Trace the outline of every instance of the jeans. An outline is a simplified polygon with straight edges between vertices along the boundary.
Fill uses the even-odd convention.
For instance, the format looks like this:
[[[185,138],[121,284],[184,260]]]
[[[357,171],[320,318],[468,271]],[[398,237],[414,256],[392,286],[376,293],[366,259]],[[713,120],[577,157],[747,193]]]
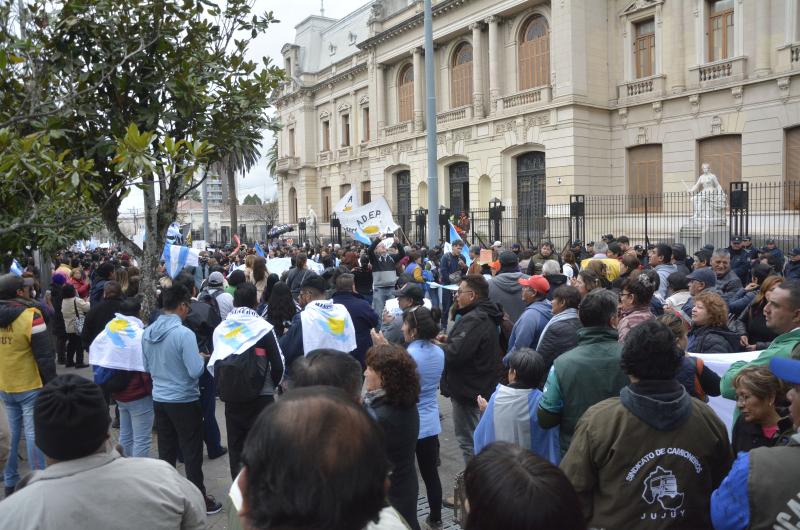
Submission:
[[[447,289],[441,289],[442,297],[441,309],[442,311],[442,327],[446,330],[449,317],[449,313],[452,303],[454,291]]]
[[[4,470],[4,482],[6,487],[14,487],[19,481],[18,465],[19,459],[18,455],[20,439],[24,428],[28,461],[31,470],[40,470],[45,468],[44,454],[35,446],[35,435],[33,417],[35,401],[39,393],[39,389],[16,393],[0,392],[0,398],[5,403],[11,440],[7,461]]]
[[[382,318],[385,302],[390,299],[394,298],[393,292],[395,288],[390,286],[388,287],[375,287],[373,294],[373,308],[379,317]]]
[[[74,364],[83,364],[84,354],[84,350],[80,334],[70,333],[66,335],[66,363],[68,367]]]
[[[119,441],[126,456],[141,457],[149,457],[152,440],[152,429],[155,415],[153,407],[153,401],[150,395],[139,399],[127,402],[117,402],[120,416],[120,422]]]
[[[170,403],[153,401],[157,434],[159,459],[164,460],[175,468],[179,448],[183,455],[185,466],[186,477],[191,482],[205,495],[204,479],[202,467],[203,457],[203,421],[200,400],[187,403]]]
[[[428,437],[419,439],[416,446],[416,457],[419,471],[425,485],[430,511],[430,519],[433,521],[441,521],[442,493],[442,487],[437,467],[437,463],[439,452],[439,444],[438,435]]]
[[[206,368],[199,379],[200,401],[203,417],[203,438],[209,458],[214,458],[219,456],[223,451],[221,443],[221,435],[215,414],[216,408],[216,395],[213,377],[210,374]]]
[[[241,464],[241,456],[245,440],[255,421],[263,409],[274,401],[273,395],[260,396],[251,402],[237,403],[225,403],[225,418],[227,434],[229,463],[231,476],[234,480],[239,473]]]
[[[459,402],[451,398],[454,429],[455,437],[462,452],[465,466],[474,455],[474,432],[480,420],[480,412],[477,403],[469,405]]]
[[[429,288],[428,293],[429,298],[431,302],[431,306],[434,308],[439,308],[440,306],[439,294],[440,290],[439,288]]]

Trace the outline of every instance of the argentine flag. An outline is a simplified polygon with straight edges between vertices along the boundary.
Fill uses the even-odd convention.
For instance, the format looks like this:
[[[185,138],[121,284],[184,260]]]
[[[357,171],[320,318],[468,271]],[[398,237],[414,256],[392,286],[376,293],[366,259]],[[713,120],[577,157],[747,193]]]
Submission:
[[[449,226],[450,234],[449,232],[450,239],[450,243],[457,240],[463,240],[456,230],[452,222],[449,222]],[[462,248],[462,255],[464,258],[467,266],[471,266],[472,260],[469,255],[468,244],[464,240],[464,245]]]
[[[366,234],[361,228],[357,228],[353,235],[354,240],[369,246],[372,242]]]
[[[171,278],[175,278],[186,266],[199,266],[199,251],[187,247],[176,245],[165,244],[164,250],[162,256],[165,263],[166,271]]]
[[[14,259],[10,267],[10,272],[18,276],[22,276],[23,272],[23,269],[17,260],[18,259]]]
[[[256,252],[260,257],[264,257],[266,258],[264,251],[258,242],[256,242],[254,247]]]

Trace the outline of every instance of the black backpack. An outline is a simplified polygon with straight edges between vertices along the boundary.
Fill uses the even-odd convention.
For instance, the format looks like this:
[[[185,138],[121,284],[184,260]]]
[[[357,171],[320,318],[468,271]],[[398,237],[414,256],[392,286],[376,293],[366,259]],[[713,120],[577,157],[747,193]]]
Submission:
[[[258,347],[252,347],[239,355],[231,355],[219,361],[214,364],[214,377],[216,386],[220,399],[224,402],[246,402],[254,400],[260,395],[267,376],[267,359],[266,350]]]
[[[218,304],[217,297],[224,292],[221,288],[212,293],[205,289],[198,295],[198,300],[211,306],[212,309],[218,317],[222,320],[221,315],[221,311]]]

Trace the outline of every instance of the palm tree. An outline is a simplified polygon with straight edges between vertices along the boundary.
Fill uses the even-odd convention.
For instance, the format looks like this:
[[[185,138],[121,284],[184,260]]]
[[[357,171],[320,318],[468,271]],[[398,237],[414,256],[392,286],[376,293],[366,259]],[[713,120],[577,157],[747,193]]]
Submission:
[[[273,179],[277,179],[277,172],[278,150],[278,142],[277,133],[276,133],[272,144],[266,154],[268,163],[267,168],[269,172]]]

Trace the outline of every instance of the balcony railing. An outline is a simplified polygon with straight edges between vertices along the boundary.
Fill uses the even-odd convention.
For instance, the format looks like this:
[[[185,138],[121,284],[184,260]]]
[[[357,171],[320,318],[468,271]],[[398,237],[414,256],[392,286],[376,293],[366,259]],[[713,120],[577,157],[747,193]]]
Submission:
[[[498,100],[498,110],[502,110],[539,103],[549,103],[551,100],[551,87],[547,86],[532,89],[508,96],[503,97]]]
[[[405,134],[410,132],[413,121],[407,121],[394,125],[388,126],[384,128],[384,136],[388,137],[391,136],[395,136],[401,134]]]
[[[344,146],[346,147],[342,147],[337,150],[337,157],[340,159],[346,159],[351,157],[353,153],[353,148],[350,146]]]
[[[618,85],[618,97],[622,102],[630,99],[642,99],[650,97],[659,97],[663,95],[664,87],[664,75],[657,75],[644,78],[637,79]]]
[[[437,125],[445,125],[449,123],[467,119],[472,117],[472,106],[464,106],[437,114]]]
[[[279,172],[283,172],[296,169],[299,167],[299,157],[286,156],[278,159],[276,165],[276,170]]]
[[[744,79],[746,62],[746,57],[735,57],[693,67],[689,68],[693,84],[702,86],[712,84],[717,84]]]
[[[318,154],[318,162],[321,163],[332,162],[333,160],[333,156],[331,151],[323,151]]]

